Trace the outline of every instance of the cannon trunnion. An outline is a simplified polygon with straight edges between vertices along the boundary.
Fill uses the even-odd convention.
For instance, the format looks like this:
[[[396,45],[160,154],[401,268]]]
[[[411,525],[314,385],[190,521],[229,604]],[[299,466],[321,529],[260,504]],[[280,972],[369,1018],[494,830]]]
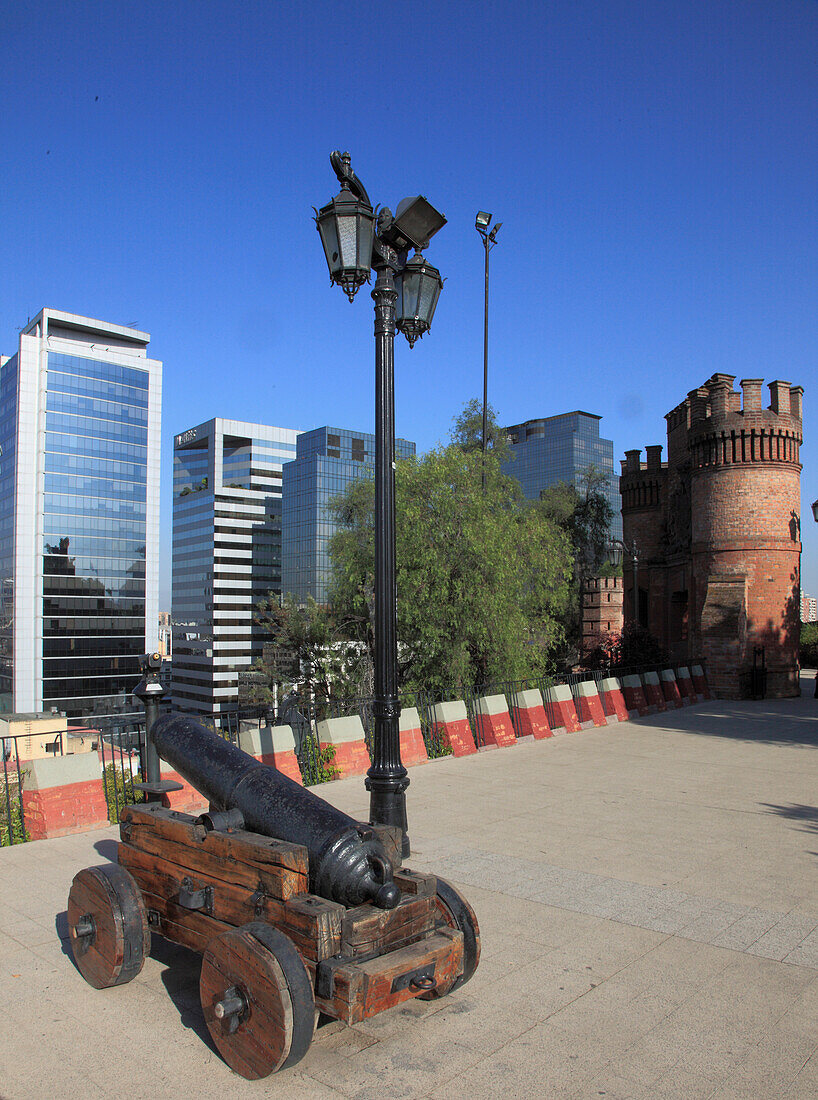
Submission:
[[[230,1068],[251,1080],[296,1064],[309,1049],[319,1012],[352,1025],[413,997],[436,998],[453,991],[472,976],[479,960],[479,928],[469,904],[448,884],[432,875],[397,869],[399,842],[386,828],[359,825],[348,818],[332,835],[346,837],[358,853],[343,866],[362,871],[369,900],[356,905],[318,895],[315,886],[355,893],[346,871],[317,877],[314,868],[333,845],[312,852],[308,846],[235,826],[242,821],[217,802],[209,814],[196,818],[151,803],[124,808],[120,827],[119,864],[87,869],[75,876],[68,902],[68,923],[75,960],[83,976],[97,988],[126,983],[140,972],[153,933],[203,953],[200,992],[203,1013],[214,1042]],[[384,908],[383,885],[394,887]]]

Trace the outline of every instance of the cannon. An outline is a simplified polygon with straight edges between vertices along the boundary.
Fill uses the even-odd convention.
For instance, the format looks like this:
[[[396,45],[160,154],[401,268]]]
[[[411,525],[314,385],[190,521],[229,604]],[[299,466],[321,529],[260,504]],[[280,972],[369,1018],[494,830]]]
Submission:
[[[122,809],[117,863],[84,869],[75,876],[68,899],[68,927],[75,964],[85,979],[98,989],[127,983],[140,972],[155,934],[202,953],[200,996],[204,1019],[217,1048],[231,1069],[249,1080],[295,1065],[308,1051],[320,1014],[352,1025],[414,997],[433,999],[450,993],[470,980],[480,960],[479,922],[469,904],[443,879],[401,867],[401,830],[358,822],[272,768],[259,762],[189,716],[167,715],[153,722],[149,735],[157,753],[209,801],[210,809],[197,817],[173,811],[155,800]]]

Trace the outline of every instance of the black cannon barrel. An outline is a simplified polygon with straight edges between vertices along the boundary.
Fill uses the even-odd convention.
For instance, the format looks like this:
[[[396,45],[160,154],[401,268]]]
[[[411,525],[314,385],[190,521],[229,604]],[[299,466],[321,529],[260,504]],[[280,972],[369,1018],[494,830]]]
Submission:
[[[248,830],[305,846],[309,853],[311,891],[318,895],[352,907],[368,901],[383,909],[393,909],[400,899],[400,890],[393,880],[391,864],[381,841],[364,826],[271,767],[264,765],[191,717],[171,714],[157,719],[149,734],[160,756],[220,811],[240,810]]]

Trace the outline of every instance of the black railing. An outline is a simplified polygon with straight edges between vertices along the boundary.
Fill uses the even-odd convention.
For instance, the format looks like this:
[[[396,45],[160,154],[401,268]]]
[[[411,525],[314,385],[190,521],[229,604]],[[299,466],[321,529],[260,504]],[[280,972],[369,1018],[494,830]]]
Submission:
[[[0,847],[25,841],[27,837],[22,799],[22,770],[17,737],[10,737],[0,740],[3,764],[3,777],[2,806],[0,806]]]
[[[434,721],[434,705],[444,700],[463,700],[476,746],[484,744],[479,702],[480,697],[503,695],[516,736],[521,736],[520,715],[516,702],[517,692],[534,689],[540,693],[550,727],[555,728],[558,718],[547,688],[567,683],[576,697],[579,682],[593,680],[598,684],[606,678],[700,665],[707,671],[703,658],[687,661],[625,666],[482,684],[479,690],[465,684],[435,695],[425,691],[405,692],[399,697],[402,709],[416,708],[427,753],[431,760],[452,753]],[[110,822],[118,822],[122,807],[142,800],[143,795],[132,786],[145,776],[145,721],[126,715],[105,718],[88,718],[95,728],[69,727],[50,735],[40,750],[51,756],[71,753],[73,739],[100,733],[93,751],[98,752]],[[293,728],[297,756],[304,784],[310,786],[337,778],[333,747],[319,742],[318,723],[329,718],[356,716],[360,719],[367,747],[371,757],[374,726],[372,697],[283,700],[275,720]],[[26,841],[27,837],[21,785],[28,760],[24,743],[34,734],[0,737],[2,760],[0,779],[0,847]],[[192,715],[235,744],[242,729],[265,726],[272,716],[268,708],[258,707],[208,715]]]

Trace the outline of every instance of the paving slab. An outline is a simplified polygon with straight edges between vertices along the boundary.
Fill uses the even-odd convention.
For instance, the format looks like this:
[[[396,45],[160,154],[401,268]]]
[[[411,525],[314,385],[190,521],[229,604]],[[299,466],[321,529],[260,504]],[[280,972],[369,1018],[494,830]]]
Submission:
[[[142,973],[128,986],[98,992],[87,986],[73,966],[65,939],[65,904],[72,877],[83,867],[116,859],[116,828],[0,849],[0,994],[5,1012],[0,1057],[0,1100],[40,1100],[61,1096],[112,1097],[136,1090],[167,1098],[284,1097],[288,1100],[440,1097],[644,1098],[814,1100],[818,1093],[818,703],[807,675],[801,699],[737,703],[716,701],[580,733],[518,744],[516,750],[437,760],[412,770],[408,799],[413,854],[408,865],[445,876],[471,900],[481,924],[483,957],[471,983],[439,1002],[414,1001],[350,1029],[336,1023],[321,1028],[300,1066],[260,1082],[247,1082],[228,1071],[210,1042],[198,1001],[199,956],[156,937]],[[358,777],[322,786],[317,792],[354,816],[366,817],[367,796]]]

